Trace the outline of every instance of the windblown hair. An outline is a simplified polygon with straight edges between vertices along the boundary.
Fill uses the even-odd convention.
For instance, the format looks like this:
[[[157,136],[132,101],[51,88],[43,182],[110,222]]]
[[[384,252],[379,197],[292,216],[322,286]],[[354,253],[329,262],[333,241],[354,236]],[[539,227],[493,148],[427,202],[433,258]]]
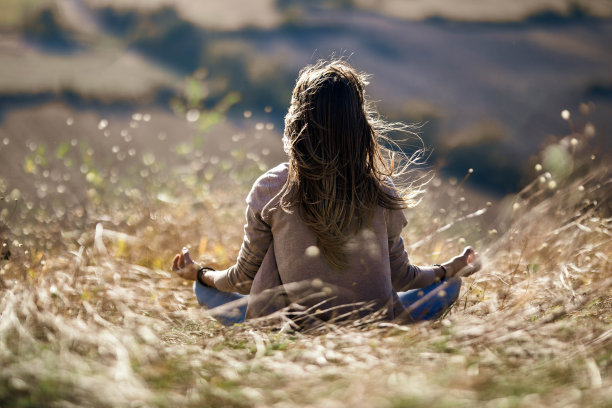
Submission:
[[[282,193],[281,206],[286,210],[297,208],[302,219],[317,237],[317,245],[328,262],[335,270],[344,270],[348,265],[346,245],[351,236],[370,223],[377,205],[390,209],[401,209],[409,207],[420,190],[411,190],[407,193],[397,191],[392,182],[392,177],[405,171],[409,164],[421,157],[420,152],[408,158],[396,149],[387,149],[383,143],[394,145],[385,135],[389,131],[408,131],[409,127],[402,124],[384,122],[369,105],[365,96],[366,76],[358,72],[342,59],[306,66],[300,73],[292,95],[290,107],[285,118],[284,144],[289,157],[289,174]]]

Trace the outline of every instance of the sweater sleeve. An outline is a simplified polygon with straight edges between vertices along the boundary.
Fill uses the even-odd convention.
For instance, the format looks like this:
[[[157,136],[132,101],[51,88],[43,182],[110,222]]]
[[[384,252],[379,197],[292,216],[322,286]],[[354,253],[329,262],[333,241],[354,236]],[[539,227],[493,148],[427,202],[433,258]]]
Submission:
[[[268,175],[264,174],[254,184],[246,200],[247,205],[246,212],[246,223],[244,227],[244,236],[242,245],[235,265],[225,270],[225,274],[220,274],[214,281],[215,287],[219,290],[225,292],[236,292],[244,294],[249,294],[255,276],[272,241],[271,227],[262,218],[262,211],[270,198],[268,182]]]
[[[404,247],[404,243],[401,234],[402,229],[407,225],[407,221],[402,210],[388,210],[388,216],[387,223],[389,254],[391,271],[391,278],[394,289],[399,292],[411,289],[426,287],[434,283],[436,276],[433,268],[429,267],[420,267],[411,264]]]

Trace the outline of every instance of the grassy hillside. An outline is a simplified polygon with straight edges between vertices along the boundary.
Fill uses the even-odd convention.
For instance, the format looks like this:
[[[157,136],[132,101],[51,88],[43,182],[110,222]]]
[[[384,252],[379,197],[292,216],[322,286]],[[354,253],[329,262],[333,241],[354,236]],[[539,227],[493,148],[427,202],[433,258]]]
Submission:
[[[0,238],[2,247],[0,290],[0,407],[56,406],[140,407],[203,406],[320,406],[401,407],[434,406],[608,406],[612,404],[612,283],[611,266],[612,244],[611,173],[607,163],[592,146],[594,129],[588,126],[544,149],[531,182],[521,193],[496,203],[483,202],[464,191],[467,181],[433,179],[421,206],[407,212],[410,223],[404,232],[414,263],[434,263],[458,252],[467,242],[476,246],[485,261],[482,272],[464,281],[459,301],[442,320],[412,325],[362,321],[295,332],[273,318],[224,328],[197,305],[189,285],[168,271],[172,255],[185,243],[206,263],[219,268],[232,264],[241,243],[243,200],[252,181],[266,168],[261,155],[242,150],[238,139],[229,159],[213,159],[194,150],[175,150],[183,165],[166,168],[153,155],[141,155],[120,172],[108,170],[102,159],[76,141],[51,151],[31,144],[18,161],[23,160],[22,183],[36,187],[34,192],[20,188],[3,172],[1,181]],[[569,172],[554,168],[562,157]],[[15,146],[12,142],[0,146],[4,153]]]
[[[197,91],[203,99],[203,107],[212,108],[228,93],[240,92],[240,101],[227,112],[233,122],[241,120],[244,111],[252,111],[254,119],[266,106],[271,109],[268,120],[280,129],[298,69],[322,56],[348,55],[355,66],[373,75],[368,94],[380,103],[380,112],[391,121],[427,122],[421,137],[432,147],[431,159],[448,174],[460,178],[474,156],[480,156],[479,169],[471,178],[472,184],[499,194],[514,192],[521,187],[527,160],[549,134],[564,131],[557,111],[567,107],[577,110],[579,102],[592,101],[598,106],[591,113],[591,120],[605,128],[611,127],[612,93],[608,66],[612,66],[610,4],[599,1],[531,1],[471,0],[460,4],[446,0],[421,2],[316,0],[310,2],[258,0],[236,8],[237,0],[219,3],[182,0],[129,1],[123,0],[7,0],[0,3],[0,132],[6,132],[3,118],[12,111],[34,109],[48,103],[60,103],[79,111],[91,109],[113,121],[109,114],[126,115],[126,111],[167,110],[184,85],[201,82]]]

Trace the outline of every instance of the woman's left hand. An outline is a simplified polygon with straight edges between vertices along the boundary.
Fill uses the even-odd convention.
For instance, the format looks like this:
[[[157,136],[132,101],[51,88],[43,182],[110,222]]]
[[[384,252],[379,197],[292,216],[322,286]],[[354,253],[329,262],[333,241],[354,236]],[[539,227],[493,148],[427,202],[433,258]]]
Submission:
[[[456,276],[469,276],[481,269],[482,264],[480,258],[471,246],[467,246],[464,250],[462,254],[455,257],[443,265],[446,270],[446,278],[450,278]]]
[[[199,268],[200,270],[200,265],[194,262],[191,258],[189,252],[187,248],[183,248],[182,253],[176,254],[173,260],[172,266],[172,270],[179,276],[184,279],[189,280],[197,280],[197,272]]]

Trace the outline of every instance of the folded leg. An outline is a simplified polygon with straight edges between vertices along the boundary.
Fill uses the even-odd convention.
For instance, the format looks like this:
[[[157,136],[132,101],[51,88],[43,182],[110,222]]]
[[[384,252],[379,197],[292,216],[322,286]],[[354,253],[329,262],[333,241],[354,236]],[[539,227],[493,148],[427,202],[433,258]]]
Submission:
[[[404,292],[399,292],[398,296],[404,307],[410,315],[413,321],[433,320],[441,316],[457,299],[461,288],[461,279],[453,279],[433,284],[425,288],[419,289],[415,289]]]
[[[199,304],[207,307],[210,311],[211,315],[225,325],[230,325],[236,323],[240,323],[244,321],[247,307],[247,296],[236,293],[226,292],[222,292],[214,288],[202,285],[198,282],[194,282],[193,289]]]

